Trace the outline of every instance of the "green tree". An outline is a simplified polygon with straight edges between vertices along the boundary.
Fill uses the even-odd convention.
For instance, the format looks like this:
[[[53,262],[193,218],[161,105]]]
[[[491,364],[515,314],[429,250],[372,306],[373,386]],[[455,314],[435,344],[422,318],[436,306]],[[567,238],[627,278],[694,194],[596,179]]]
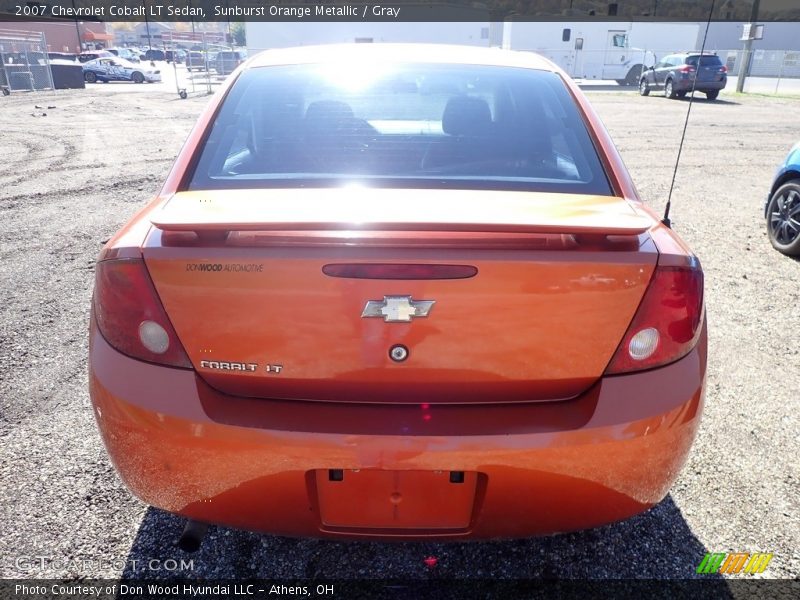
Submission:
[[[242,22],[232,22],[231,25],[231,32],[235,46],[246,46],[246,35],[245,24]]]

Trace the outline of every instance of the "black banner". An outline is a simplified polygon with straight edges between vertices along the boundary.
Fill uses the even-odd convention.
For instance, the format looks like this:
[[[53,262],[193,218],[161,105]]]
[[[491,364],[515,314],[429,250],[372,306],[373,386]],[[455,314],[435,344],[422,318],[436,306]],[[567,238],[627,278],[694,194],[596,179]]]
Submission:
[[[446,21],[450,22],[469,21],[494,22],[506,20],[564,21],[706,21],[710,15],[713,21],[750,21],[755,7],[759,22],[778,21],[800,21],[800,7],[797,0],[712,0],[699,0],[452,0],[444,2],[427,2],[416,0],[392,0],[387,3],[337,0],[0,0],[0,21],[55,19],[133,22],[140,21],[232,21],[330,21],[359,22]]]
[[[213,580],[53,580],[0,580],[0,597],[4,600],[226,600],[230,599],[251,600],[302,598],[372,599],[434,599],[438,600],[484,598],[524,599],[557,598],[564,600],[647,598],[675,600],[733,599],[756,598],[796,598],[800,592],[800,582],[792,580],[723,579],[715,577],[710,579],[672,580],[454,580],[436,579],[404,581],[400,580],[251,580],[247,581]]]

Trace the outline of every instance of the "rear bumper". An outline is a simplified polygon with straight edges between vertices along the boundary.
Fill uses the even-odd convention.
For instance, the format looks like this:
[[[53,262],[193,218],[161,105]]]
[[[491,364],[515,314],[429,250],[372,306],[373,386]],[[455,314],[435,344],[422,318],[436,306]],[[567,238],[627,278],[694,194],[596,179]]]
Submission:
[[[685,461],[699,424],[705,392],[706,333],[691,353],[673,365],[638,374],[605,378],[579,398],[565,402],[486,406],[381,406],[250,399],[227,396],[208,387],[194,372],[156,366],[128,358],[109,346],[91,325],[90,390],[98,426],[113,463],[128,487],[143,501],[171,512],[207,522],[283,535],[318,537],[403,539],[428,538],[453,539],[533,536],[593,527],[632,516],[662,500]],[[462,471],[479,473],[468,525],[452,528],[390,529],[334,526],[323,524],[315,470],[366,469],[406,471]],[[364,491],[336,502],[362,504],[381,503],[389,499],[364,497]]]
[[[721,81],[698,81],[695,90],[702,93],[708,91],[723,90],[726,86],[727,80]],[[694,81],[688,77],[687,79],[679,79],[675,80],[674,85],[675,90],[680,91],[691,91]]]

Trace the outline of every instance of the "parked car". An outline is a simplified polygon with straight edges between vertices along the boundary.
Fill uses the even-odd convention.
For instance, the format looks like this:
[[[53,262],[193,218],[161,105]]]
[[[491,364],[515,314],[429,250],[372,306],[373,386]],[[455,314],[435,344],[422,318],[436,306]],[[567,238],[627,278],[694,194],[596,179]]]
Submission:
[[[173,62],[177,64],[181,64],[185,60],[186,52],[180,49],[178,50],[165,50],[165,59],[168,63]]]
[[[685,244],[640,200],[618,152],[584,94],[563,71],[537,54],[445,45],[350,44],[270,50],[253,59],[210,100],[156,199],[107,242],[96,266],[90,335],[90,394],[103,442],[123,480],[142,501],[188,518],[193,537],[207,522],[286,535],[338,538],[456,540],[541,535],[592,527],[630,517],[662,501],[685,461],[700,423],[705,387],[707,345],[702,269]]]
[[[203,71],[209,70],[210,64],[206,53],[195,51],[189,51],[186,56],[185,62],[187,70],[191,72],[192,70]]]
[[[101,58],[114,58],[114,54],[105,50],[93,50],[91,51],[87,51],[81,52],[78,56],[79,62],[84,63],[95,60]]]
[[[709,100],[714,100],[718,97],[720,90],[725,88],[727,81],[727,68],[716,54],[692,52],[670,55],[666,56],[651,67],[643,71],[639,83],[639,91],[642,96],[648,96],[652,90],[663,90],[664,95],[669,98],[682,98],[694,88],[697,92],[704,93]]]
[[[159,49],[154,49],[152,48],[147,50],[142,54],[140,56],[140,60],[145,61],[164,61],[166,56],[164,51]]]
[[[765,204],[765,215],[768,237],[774,248],[789,256],[800,256],[800,142],[791,149],[786,158],[775,174],[769,195]]]
[[[53,52],[48,52],[47,54],[50,61],[58,61],[77,62],[77,55],[73,53]]]
[[[105,50],[92,50],[81,52],[78,56],[79,62],[84,63],[95,60],[99,58],[114,58],[114,54]]]
[[[113,58],[100,58],[83,64],[84,80],[89,83],[116,81],[131,81],[137,83],[147,82],[152,83],[161,81],[160,70],[134,63],[121,58],[111,57]]]
[[[241,50],[235,51],[221,51],[217,53],[215,64],[215,69],[219,74],[226,75],[231,73],[242,63],[246,60],[247,56],[246,52]]]
[[[117,56],[126,60],[133,63],[139,63],[140,59],[139,54],[128,48],[109,48],[108,51]]]

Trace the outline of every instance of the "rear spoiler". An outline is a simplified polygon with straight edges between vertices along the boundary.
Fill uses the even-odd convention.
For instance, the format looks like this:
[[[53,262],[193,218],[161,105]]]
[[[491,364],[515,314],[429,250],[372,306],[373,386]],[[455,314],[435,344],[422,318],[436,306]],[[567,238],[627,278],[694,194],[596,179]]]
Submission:
[[[168,232],[194,232],[199,235],[250,231],[273,232],[296,231],[412,231],[559,234],[618,236],[639,236],[655,224],[652,218],[637,210],[626,200],[615,197],[532,193],[528,192],[494,192],[462,190],[435,191],[371,189],[368,197],[343,189],[320,189],[184,192],[175,195],[151,216],[151,223],[160,230]]]

